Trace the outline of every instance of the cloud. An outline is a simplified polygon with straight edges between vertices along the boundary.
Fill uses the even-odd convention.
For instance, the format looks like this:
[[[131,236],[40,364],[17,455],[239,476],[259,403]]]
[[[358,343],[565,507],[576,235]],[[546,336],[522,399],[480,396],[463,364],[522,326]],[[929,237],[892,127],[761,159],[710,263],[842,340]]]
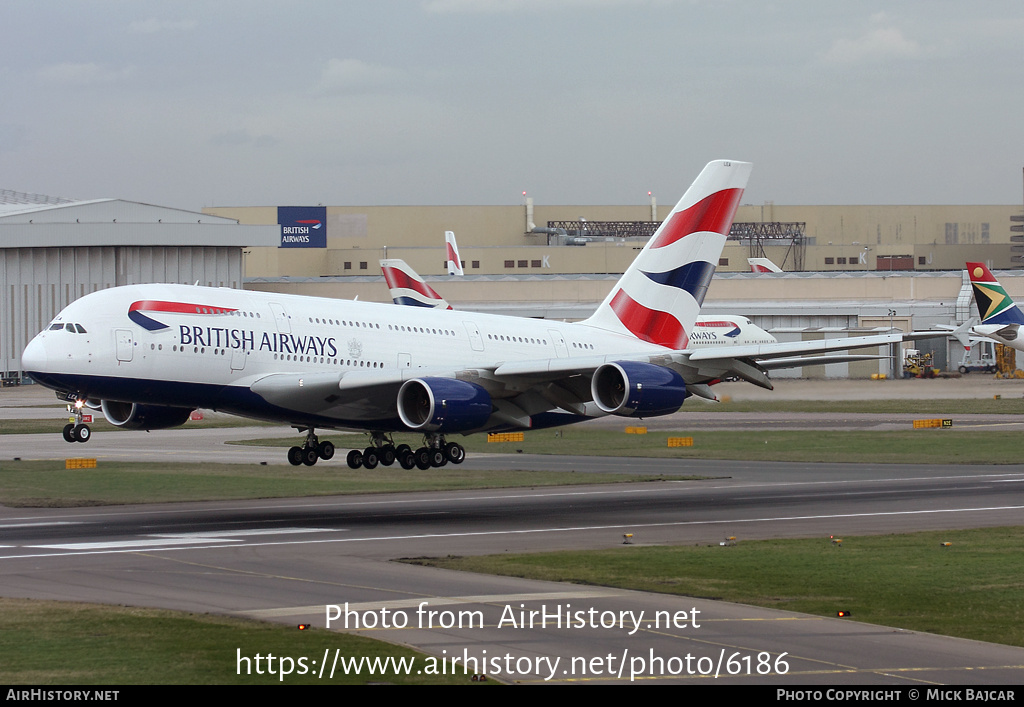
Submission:
[[[422,7],[427,12],[442,14],[488,14],[573,9],[580,9],[651,4],[656,0],[424,0]],[[665,0],[658,0],[660,4],[664,4]]]
[[[0,153],[15,152],[27,146],[29,133],[28,129],[24,124],[12,123],[0,123]]]
[[[211,144],[222,146],[235,146],[250,145],[261,148],[268,147],[278,144],[280,141],[276,138],[270,135],[264,134],[256,135],[245,129],[236,129],[223,132],[213,136],[211,139]]]
[[[154,18],[134,21],[129,24],[129,32],[139,34],[154,34],[167,31],[190,31],[194,29],[199,25],[195,20],[161,20]]]
[[[402,72],[396,69],[379,65],[370,64],[356,59],[335,59],[328,61],[321,73],[319,88],[326,91],[353,91],[364,92],[369,91],[393,84],[403,76]]]
[[[824,56],[827,61],[840,64],[849,64],[872,63],[895,58],[915,58],[923,53],[922,48],[916,41],[906,38],[900,29],[890,26],[873,28],[858,39],[838,39]],[[875,22],[884,21],[885,17],[881,14],[871,17]]]
[[[90,84],[115,82],[130,78],[134,73],[134,68],[128,67],[117,69],[94,63],[74,63],[67,62],[48,66],[39,71],[39,77],[45,81],[60,83]]]

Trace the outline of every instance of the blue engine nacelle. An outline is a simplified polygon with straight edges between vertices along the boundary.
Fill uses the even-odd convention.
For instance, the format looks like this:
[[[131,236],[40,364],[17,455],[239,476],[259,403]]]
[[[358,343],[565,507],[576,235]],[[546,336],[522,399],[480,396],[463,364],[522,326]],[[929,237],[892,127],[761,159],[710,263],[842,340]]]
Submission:
[[[100,407],[106,419],[115,426],[133,430],[148,430],[165,429],[182,425],[189,419],[192,409],[163,406],[145,405],[103,400]]]
[[[403,423],[411,429],[427,432],[460,432],[476,429],[485,425],[492,412],[491,398],[487,391],[479,385],[456,379],[428,377],[406,381],[400,389],[397,400],[398,413]]]
[[[591,388],[593,399],[600,409],[606,413],[629,417],[657,416],[671,414],[678,410],[687,396],[685,383],[680,375],[672,369],[647,363],[626,361],[603,364],[593,374]]]

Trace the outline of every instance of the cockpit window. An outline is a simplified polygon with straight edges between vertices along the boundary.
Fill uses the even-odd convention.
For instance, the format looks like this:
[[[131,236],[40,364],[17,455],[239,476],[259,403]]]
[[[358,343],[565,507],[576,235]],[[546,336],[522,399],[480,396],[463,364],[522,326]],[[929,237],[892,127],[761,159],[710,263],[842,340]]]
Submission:
[[[75,333],[74,325],[72,323],[68,323],[64,326],[66,330],[72,333]]]
[[[53,331],[56,330],[60,330],[64,328],[64,325],[60,323],[55,323],[55,324],[50,325],[49,330]]]
[[[73,326],[75,326],[77,332],[83,334],[87,333],[83,326],[77,323]]]

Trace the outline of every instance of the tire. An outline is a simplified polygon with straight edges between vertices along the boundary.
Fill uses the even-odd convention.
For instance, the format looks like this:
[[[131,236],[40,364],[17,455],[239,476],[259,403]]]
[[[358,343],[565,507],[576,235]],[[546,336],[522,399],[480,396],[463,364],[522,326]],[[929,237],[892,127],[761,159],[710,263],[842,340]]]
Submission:
[[[430,465],[435,468],[444,466],[449,462],[443,449],[434,449],[430,451]]]
[[[76,439],[73,432],[74,428],[74,425],[69,423],[70,424],[65,425],[62,432],[64,440],[69,443],[74,443]]]
[[[307,466],[312,466],[316,464],[319,458],[319,456],[316,448],[309,447],[307,448],[302,448],[302,463]]]
[[[302,456],[303,449],[297,446],[293,446],[288,450],[287,457],[291,465],[298,466],[302,464],[303,454]]]
[[[413,451],[409,445],[405,444],[399,444],[395,450],[396,458],[400,458],[405,452],[411,453]]]
[[[88,425],[83,424],[75,427],[72,434],[77,442],[84,443],[88,442],[91,438],[91,430]]]
[[[396,460],[396,450],[391,444],[385,445],[378,449],[378,458],[380,463],[385,466],[392,466]]]
[[[448,460],[454,464],[460,464],[464,461],[466,456],[465,449],[460,445],[456,443],[450,443],[445,446],[445,453]]]
[[[430,451],[427,447],[422,447],[415,452],[415,462],[417,467],[421,470],[426,470],[430,468],[431,464],[431,458]]]
[[[377,449],[369,446],[363,453],[363,465],[367,470],[376,468],[379,462]]]
[[[363,461],[362,453],[358,450],[350,450],[347,456],[347,464],[352,469],[358,469],[362,467]]]
[[[961,365],[958,370],[960,374],[966,374],[969,372],[967,367]]]
[[[406,452],[398,457],[399,463],[403,469],[410,470],[416,466],[416,461],[415,456],[412,452],[407,450]]]
[[[328,441],[323,441],[317,447],[317,451],[320,458],[326,460],[331,459],[334,455],[336,450],[332,442]]]

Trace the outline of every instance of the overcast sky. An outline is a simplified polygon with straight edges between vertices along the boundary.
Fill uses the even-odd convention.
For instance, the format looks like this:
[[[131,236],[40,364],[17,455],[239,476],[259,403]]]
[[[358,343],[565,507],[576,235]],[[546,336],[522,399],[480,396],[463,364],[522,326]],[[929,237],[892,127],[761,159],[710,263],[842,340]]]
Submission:
[[[702,0],[558,0],[164,1],[3,0],[0,4],[0,188],[78,198],[114,197],[197,210],[212,205],[518,204],[525,189],[537,204],[645,204],[650,189],[662,204],[674,203],[705,162],[722,157],[755,162],[744,203],[815,204],[1020,204],[1024,161],[1024,4],[1018,0],[866,2]]]

